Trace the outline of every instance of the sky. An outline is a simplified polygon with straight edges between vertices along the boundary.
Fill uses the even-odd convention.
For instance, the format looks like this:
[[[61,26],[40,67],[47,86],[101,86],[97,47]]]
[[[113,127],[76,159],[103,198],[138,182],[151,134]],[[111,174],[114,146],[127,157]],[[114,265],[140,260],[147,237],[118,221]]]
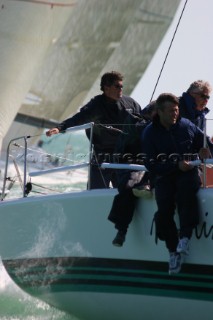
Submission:
[[[184,12],[171,48],[155,92],[153,99],[156,99],[161,92],[170,92],[178,96],[185,92],[193,81],[201,79],[209,82],[213,86],[213,0],[188,0]],[[175,30],[186,0],[182,0],[170,27],[142,78],[133,91],[131,95],[143,107],[147,105],[151,98],[167,53],[174,34]],[[211,120],[207,121],[207,134],[213,137],[213,91],[207,106],[210,110],[206,118]]]

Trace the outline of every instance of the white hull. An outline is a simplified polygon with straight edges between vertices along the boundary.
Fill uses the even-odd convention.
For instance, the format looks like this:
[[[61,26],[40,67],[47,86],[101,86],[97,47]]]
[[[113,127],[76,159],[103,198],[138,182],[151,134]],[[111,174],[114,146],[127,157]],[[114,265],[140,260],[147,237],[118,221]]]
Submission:
[[[76,315],[81,319],[85,319],[94,320],[98,319],[109,320],[109,319],[128,320],[132,319],[137,320],[145,319],[150,320],[160,319],[186,320],[190,319],[197,320],[212,320],[212,301],[198,301],[193,299],[171,298],[167,296],[166,297],[131,294],[97,293],[90,292],[82,293],[76,292],[78,293],[59,293],[54,296],[55,305],[59,306],[63,305],[64,310],[70,311],[72,303],[72,314]],[[53,301],[53,296],[45,296],[46,301]]]
[[[213,214],[211,208],[213,197],[212,189],[202,189],[199,195],[202,208],[202,220],[191,241],[190,254],[185,261],[181,273],[175,276],[168,276],[168,254],[163,242],[155,242],[155,229],[152,225],[153,215],[156,208],[154,199],[141,199],[128,233],[126,241],[122,248],[113,247],[112,241],[116,231],[107,218],[115,191],[111,190],[95,190],[39,197],[32,197],[2,202],[0,213],[0,251],[4,266],[11,277],[23,290],[61,309],[86,320],[95,319],[115,319],[130,320],[134,313],[134,320],[149,319],[188,319],[191,315],[194,319],[210,320],[213,310],[213,260],[212,256],[213,242]]]

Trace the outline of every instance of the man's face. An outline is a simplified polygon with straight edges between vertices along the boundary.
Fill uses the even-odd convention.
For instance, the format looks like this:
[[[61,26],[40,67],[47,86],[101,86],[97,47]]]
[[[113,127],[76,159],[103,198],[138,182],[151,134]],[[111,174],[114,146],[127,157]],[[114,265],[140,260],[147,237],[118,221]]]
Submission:
[[[210,91],[207,89],[203,89],[202,91],[192,92],[190,92],[190,94],[195,100],[196,106],[196,110],[202,111],[203,110],[204,110],[210,97]]]
[[[122,81],[116,81],[113,85],[109,86],[105,86],[104,89],[104,94],[109,98],[117,101],[118,99],[122,97],[123,84]]]
[[[179,115],[179,109],[178,105],[175,104],[171,102],[167,102],[163,105],[165,105],[164,110],[158,110],[158,116],[159,114],[161,124],[168,129],[170,128],[170,126],[176,123]]]

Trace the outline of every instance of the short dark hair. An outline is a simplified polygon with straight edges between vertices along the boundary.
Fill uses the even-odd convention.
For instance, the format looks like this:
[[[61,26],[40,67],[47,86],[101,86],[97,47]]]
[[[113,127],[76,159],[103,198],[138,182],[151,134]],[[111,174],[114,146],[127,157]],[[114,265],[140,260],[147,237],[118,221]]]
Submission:
[[[157,110],[161,109],[159,110],[164,110],[165,106],[166,106],[165,103],[170,102],[170,103],[174,103],[175,105],[179,105],[179,101],[178,96],[177,98],[174,94],[168,93],[163,93],[161,94],[160,94],[156,101],[156,108]]]
[[[108,72],[104,74],[101,78],[100,88],[103,92],[104,90],[104,86],[111,86],[117,81],[123,81],[123,77],[124,78],[122,74],[116,71],[110,71],[112,72]]]

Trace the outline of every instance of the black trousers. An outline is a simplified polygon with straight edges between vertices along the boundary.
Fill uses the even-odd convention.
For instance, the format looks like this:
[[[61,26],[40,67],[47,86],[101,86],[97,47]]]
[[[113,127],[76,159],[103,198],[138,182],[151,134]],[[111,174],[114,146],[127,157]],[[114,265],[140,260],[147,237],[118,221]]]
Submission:
[[[90,174],[90,189],[98,189],[109,188],[110,186],[110,181],[111,183],[113,188],[117,188],[118,184],[117,176],[116,174],[116,170],[114,169],[102,169],[101,170],[100,165],[91,165]]]
[[[138,202],[138,197],[134,196],[132,192],[132,188],[128,188],[126,187],[127,183],[131,176],[131,171],[127,171],[123,170],[125,171],[120,171],[118,175],[119,179],[119,183],[118,188],[119,193],[115,196],[112,205],[111,210],[109,214],[108,219],[109,220],[115,224],[115,228],[124,232],[126,232],[130,223],[131,223],[134,213],[136,207]],[[140,182],[134,185],[133,188],[141,186],[150,183],[149,179],[149,175],[148,172],[146,172]]]
[[[138,198],[133,195],[132,190],[131,188],[123,190],[120,194],[119,192],[114,198],[111,210],[109,214],[108,219],[109,220],[115,224],[115,228],[126,233],[128,227],[132,220],[134,214],[135,208],[137,204]]]
[[[183,237],[191,238],[193,230],[199,222],[200,209],[197,194],[201,183],[197,168],[192,170],[187,172],[181,172],[156,179],[155,188],[155,194],[158,210],[155,215],[155,221],[157,237],[161,240],[165,241],[167,249],[171,252],[175,252],[179,239]],[[176,224],[174,220],[175,208],[177,208],[179,218],[180,230],[178,231]]]
[[[91,162],[90,171],[90,189],[100,189],[109,188],[110,186],[110,182],[113,188],[117,188],[118,186],[118,178],[115,169],[102,169],[100,165],[104,162],[108,162],[113,163],[114,155],[112,150],[105,151],[101,150],[93,150],[93,154]]]

